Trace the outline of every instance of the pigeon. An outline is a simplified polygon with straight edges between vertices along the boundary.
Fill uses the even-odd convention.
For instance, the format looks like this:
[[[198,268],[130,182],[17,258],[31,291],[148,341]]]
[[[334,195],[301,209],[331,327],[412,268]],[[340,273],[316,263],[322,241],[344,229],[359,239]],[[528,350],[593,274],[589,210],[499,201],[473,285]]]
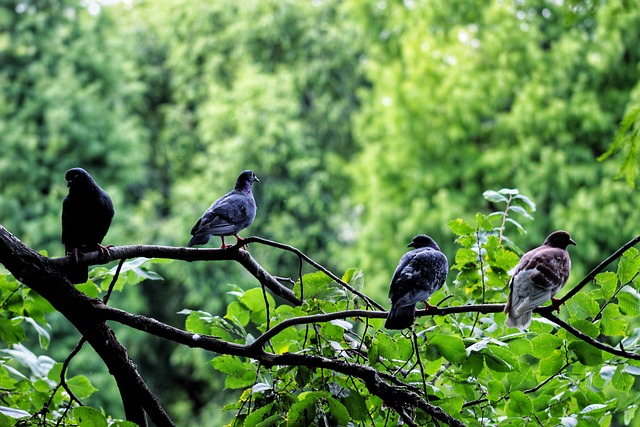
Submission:
[[[74,259],[77,263],[79,253],[97,250],[104,254],[108,252],[108,248],[100,245],[110,226],[115,213],[112,201],[109,196],[83,168],[74,168],[67,171],[65,177],[69,191],[63,202],[62,209],[62,235],[61,240],[65,247],[66,254]],[[73,265],[69,267],[67,278],[74,284],[83,283],[88,280],[88,266]]]
[[[427,307],[431,307],[427,302],[428,298],[444,284],[448,271],[448,262],[446,257],[434,240],[430,237],[425,235],[417,235],[408,246],[416,249],[404,254],[400,260],[391,281],[389,295],[392,305],[384,326],[389,329],[403,329],[412,326],[415,319],[416,306],[417,302],[423,302]]]
[[[239,243],[243,239],[237,234],[252,224],[256,214],[256,205],[252,190],[252,184],[260,181],[252,170],[245,170],[238,176],[234,189],[214,202],[192,228],[191,233],[192,237],[186,247],[206,244],[213,235],[221,237],[222,242],[221,249],[233,245],[225,245],[224,237],[234,235]]]
[[[507,315],[506,323],[507,327],[516,327],[522,330],[530,326],[533,310],[548,300],[552,299],[552,305],[557,309],[557,302],[553,297],[564,285],[567,281],[570,273],[571,263],[567,248],[569,244],[576,245],[568,232],[560,230],[552,233],[547,237],[542,245],[524,254],[516,267],[509,284],[510,292],[504,311]]]

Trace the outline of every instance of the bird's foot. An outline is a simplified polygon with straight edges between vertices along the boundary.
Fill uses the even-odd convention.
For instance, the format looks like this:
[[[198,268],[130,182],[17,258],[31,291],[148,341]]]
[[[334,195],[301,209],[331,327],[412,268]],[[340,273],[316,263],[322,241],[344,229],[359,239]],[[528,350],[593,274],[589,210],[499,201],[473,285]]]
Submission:
[[[233,236],[235,236],[237,240],[236,245],[239,245],[245,240],[239,236],[237,234]],[[248,243],[247,244],[243,244],[239,247],[242,249],[248,252]]]
[[[559,312],[560,308],[560,306],[564,303],[559,299],[557,299],[552,297],[551,300],[551,306],[553,309],[553,311]]]
[[[424,306],[425,304],[425,309],[427,310],[431,309],[435,309],[439,307],[435,306],[434,306],[430,304],[426,301],[423,301]]]
[[[224,236],[221,236],[221,239],[222,243],[220,247],[220,249],[225,249],[233,247],[235,245],[230,244],[226,244],[224,238]]]
[[[110,254],[109,249],[114,247],[114,245],[110,244],[111,245],[104,246],[100,244],[97,245],[97,246],[100,253],[102,257],[108,258]]]
[[[79,255],[81,254],[78,249],[79,248],[74,248],[72,251],[67,253],[66,255],[70,258],[76,263],[78,263],[79,259]]]

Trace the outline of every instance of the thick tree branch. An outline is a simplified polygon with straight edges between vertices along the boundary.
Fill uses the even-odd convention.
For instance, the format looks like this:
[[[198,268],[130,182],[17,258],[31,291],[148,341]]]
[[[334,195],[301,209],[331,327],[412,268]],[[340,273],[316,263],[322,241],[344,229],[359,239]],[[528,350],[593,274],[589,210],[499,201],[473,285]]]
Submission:
[[[90,298],[80,292],[68,281],[64,272],[53,266],[48,258],[42,256],[28,247],[0,225],[0,262],[21,282],[37,292],[70,321],[87,340],[104,362],[118,384],[127,418],[141,426],[147,426],[146,412],[157,426],[173,426],[173,423],[156,398],[147,387],[125,349],[120,344],[107,324],[96,315],[97,308],[103,305],[101,301]]]
[[[402,406],[407,404],[421,409],[435,418],[451,426],[465,426],[459,421],[452,417],[441,409],[428,403],[415,392],[393,377],[366,366],[335,359],[330,359],[320,356],[288,353],[276,354],[265,352],[261,346],[234,344],[209,336],[190,333],[147,317],[133,314],[106,306],[101,306],[101,313],[104,319],[112,320],[165,339],[174,341],[185,345],[223,354],[227,354],[251,358],[267,367],[278,365],[285,366],[304,366],[312,368],[323,368],[361,379],[372,393],[378,396],[397,411],[403,410]],[[383,312],[370,312],[362,310],[351,311],[365,316],[371,314],[376,317],[387,314]],[[331,315],[304,316],[307,320],[314,317],[328,321],[332,319]],[[396,385],[389,385],[385,380],[392,382]],[[275,330],[276,326],[268,332]]]
[[[241,249],[238,245],[224,249],[191,248],[151,245],[129,245],[110,248],[108,256],[103,256],[99,251],[83,254],[79,260],[79,264],[96,265],[105,264],[114,260],[139,257],[154,258],[164,258],[191,262],[196,261],[235,261],[239,263],[263,285],[269,289],[275,294],[295,305],[301,305],[301,301],[294,295],[293,291],[280,283],[269,273],[246,251]],[[65,270],[73,261],[67,257],[49,259],[52,266]],[[249,238],[243,240],[248,242]]]

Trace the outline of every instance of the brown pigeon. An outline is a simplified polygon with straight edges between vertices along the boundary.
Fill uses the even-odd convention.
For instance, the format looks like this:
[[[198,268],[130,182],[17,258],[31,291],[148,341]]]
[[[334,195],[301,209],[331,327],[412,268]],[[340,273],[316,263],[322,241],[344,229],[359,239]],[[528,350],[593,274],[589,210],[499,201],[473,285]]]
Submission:
[[[102,253],[107,253],[109,248],[100,245],[109,228],[115,213],[113,205],[109,196],[83,168],[74,168],[67,171],[65,177],[69,191],[63,202],[62,211],[62,242],[65,246],[66,254],[77,262],[79,253],[98,250]],[[83,283],[88,280],[88,265],[73,265],[69,267],[68,278],[74,284]]]
[[[214,202],[192,228],[191,233],[192,237],[186,247],[206,244],[212,235],[221,236],[222,244],[221,248],[227,247],[224,240],[225,236],[235,236],[238,242],[243,241],[238,233],[250,225],[254,221],[256,213],[256,205],[252,190],[252,184],[260,181],[252,170],[245,170],[238,176],[234,189]]]
[[[389,295],[392,305],[384,326],[389,329],[403,329],[412,326],[415,319],[416,306],[417,302],[423,302],[428,306],[427,300],[436,291],[441,288],[446,279],[448,271],[448,262],[446,257],[434,240],[430,237],[425,235],[417,235],[408,246],[416,249],[404,254],[400,260],[391,281]]]
[[[506,323],[508,327],[526,328],[531,324],[532,310],[536,308],[548,300],[552,299],[552,305],[556,306],[554,296],[567,281],[570,273],[571,263],[567,248],[569,244],[576,245],[567,231],[555,231],[547,237],[542,245],[524,254],[517,266],[510,281],[510,293],[504,311],[507,315]]]

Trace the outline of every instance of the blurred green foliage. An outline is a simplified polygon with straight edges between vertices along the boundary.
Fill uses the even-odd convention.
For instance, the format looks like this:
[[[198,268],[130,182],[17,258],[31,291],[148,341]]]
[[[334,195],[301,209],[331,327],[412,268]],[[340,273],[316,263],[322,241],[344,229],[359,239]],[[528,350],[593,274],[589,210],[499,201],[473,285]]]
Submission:
[[[93,14],[77,0],[5,0],[0,6],[0,222],[30,246],[61,257],[60,210],[65,190],[64,171],[77,165],[86,168],[115,201],[116,217],[105,242],[119,245],[139,243],[185,245],[192,225],[213,200],[231,188],[239,171],[251,167],[262,181],[254,190],[259,208],[255,223],[243,234],[254,234],[294,245],[337,272],[354,267],[365,272],[367,294],[384,302],[391,273],[411,236],[425,232],[433,236],[452,259],[455,236],[447,226],[452,217],[471,222],[477,212],[493,211],[495,203],[476,197],[488,188],[517,188],[537,203],[535,221],[525,225],[529,235],[514,237],[514,244],[525,249],[538,245],[551,229],[567,229],[577,242],[570,284],[637,232],[640,217],[633,188],[613,179],[620,166],[614,161],[596,162],[615,136],[624,115],[639,105],[640,10],[634,2],[559,2],[539,0],[516,2],[444,0],[391,2],[362,0],[211,2],[207,1],[137,2],[106,7]],[[181,425],[218,415],[219,402],[234,397],[222,391],[224,377],[213,378],[204,353],[172,347],[126,330],[116,332]],[[174,263],[157,267],[165,281],[129,288],[111,303],[179,325],[183,308],[221,314],[233,299],[227,294],[229,282],[245,290],[256,285],[240,268],[220,263]],[[272,274],[297,277],[297,258],[258,246],[251,252]],[[91,354],[82,352],[78,360],[95,371],[102,405],[120,408],[110,378]],[[65,330],[65,320],[52,316],[55,360],[63,359],[77,338]],[[627,146],[626,171],[636,169],[633,146]]]

